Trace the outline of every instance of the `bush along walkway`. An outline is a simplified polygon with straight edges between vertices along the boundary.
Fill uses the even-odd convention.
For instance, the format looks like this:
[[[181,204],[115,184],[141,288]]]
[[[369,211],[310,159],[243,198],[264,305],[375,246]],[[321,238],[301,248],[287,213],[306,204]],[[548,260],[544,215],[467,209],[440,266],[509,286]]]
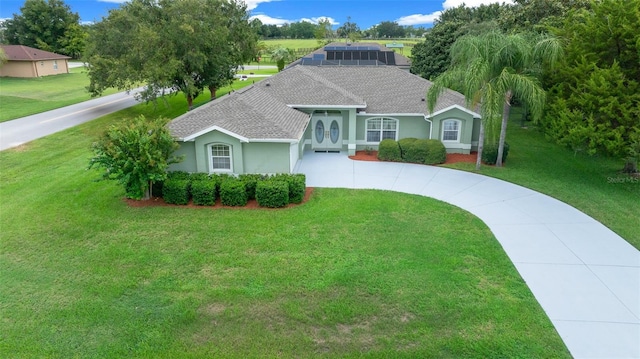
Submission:
[[[439,167],[391,162],[352,161],[343,153],[319,153],[307,152],[294,171],[306,175],[307,185],[317,187],[353,188],[389,190],[431,197],[455,205],[476,215],[487,224],[547,314],[574,358],[640,358],[640,252],[619,236],[592,218],[564,203],[545,195],[514,184],[481,175]]]

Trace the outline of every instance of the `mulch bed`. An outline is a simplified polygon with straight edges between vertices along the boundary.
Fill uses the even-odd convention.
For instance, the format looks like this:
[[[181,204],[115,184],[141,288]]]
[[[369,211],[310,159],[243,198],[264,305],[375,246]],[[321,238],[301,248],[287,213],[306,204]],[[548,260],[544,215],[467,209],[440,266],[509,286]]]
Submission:
[[[475,163],[477,159],[477,152],[473,152],[470,154],[447,154],[445,164],[449,164],[461,162]],[[367,154],[367,151],[356,151],[356,156],[349,156],[350,159],[364,161],[379,161],[377,157],[377,151],[369,151]]]

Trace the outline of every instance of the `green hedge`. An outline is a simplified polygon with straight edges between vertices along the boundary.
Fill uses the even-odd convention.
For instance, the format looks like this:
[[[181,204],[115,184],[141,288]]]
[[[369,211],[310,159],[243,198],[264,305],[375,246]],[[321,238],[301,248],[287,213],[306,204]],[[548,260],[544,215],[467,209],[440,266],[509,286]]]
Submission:
[[[279,174],[270,178],[273,180],[279,180],[287,183],[289,191],[289,203],[301,203],[304,198],[306,190],[306,178],[304,174]]]
[[[411,163],[418,163],[422,164],[425,163],[428,152],[427,140],[423,139],[417,139],[409,143],[406,147],[405,151],[403,151],[403,161]]]
[[[256,191],[256,199],[259,206],[273,208],[277,208],[284,207],[289,204],[290,199],[289,196],[289,184],[285,181],[273,178],[274,179],[262,181],[257,184]]]
[[[252,200],[256,198],[255,196],[256,188],[258,182],[263,180],[266,178],[264,175],[256,174],[243,174],[239,176],[240,180],[245,183],[246,190],[248,199]]]
[[[169,179],[164,182],[162,192],[163,190],[163,197],[165,202],[171,204],[185,205],[188,204],[190,197],[189,186],[190,188],[190,182],[185,179]]]
[[[394,161],[398,162],[402,161],[402,158],[400,148],[398,144],[395,140],[389,139],[385,139],[380,142],[378,150],[378,159],[382,161]]]
[[[483,148],[482,157],[482,161],[486,164],[490,165],[494,165],[497,161],[498,153],[498,144],[485,144]],[[502,159],[502,163],[506,162],[507,157],[509,152],[509,144],[505,142]]]
[[[246,206],[248,199],[245,183],[237,179],[233,179],[229,178],[224,180],[220,185],[220,196],[222,204],[228,206]]]
[[[424,164],[431,165],[444,163],[446,160],[446,149],[444,145],[441,141],[433,139],[428,139],[426,145],[428,149]]]
[[[199,205],[210,206],[215,204],[216,196],[216,188],[217,184],[215,179],[208,178],[203,180],[196,180],[191,182],[191,192],[194,204]]]
[[[398,144],[400,148],[402,158],[405,159],[407,152],[414,142],[418,140],[417,138],[403,138],[398,141]]]

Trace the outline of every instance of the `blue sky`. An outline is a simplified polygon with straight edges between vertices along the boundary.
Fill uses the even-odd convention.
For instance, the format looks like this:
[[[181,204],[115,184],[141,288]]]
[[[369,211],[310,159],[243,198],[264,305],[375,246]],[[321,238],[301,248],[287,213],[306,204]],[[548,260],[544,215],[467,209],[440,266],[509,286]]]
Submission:
[[[251,12],[251,16],[259,18],[263,23],[280,25],[287,22],[308,21],[314,23],[323,18],[329,19],[336,27],[347,21],[348,16],[362,29],[366,29],[383,21],[396,21],[401,25],[409,25],[430,27],[441,11],[464,3],[469,6],[498,2],[511,2],[511,0],[363,0],[245,0]],[[66,0],[65,3],[70,6],[71,10],[79,14],[83,22],[96,22],[108,14],[108,10],[117,7],[126,0]],[[1,0],[0,5],[0,19],[13,17],[13,13],[19,13],[25,0]]]

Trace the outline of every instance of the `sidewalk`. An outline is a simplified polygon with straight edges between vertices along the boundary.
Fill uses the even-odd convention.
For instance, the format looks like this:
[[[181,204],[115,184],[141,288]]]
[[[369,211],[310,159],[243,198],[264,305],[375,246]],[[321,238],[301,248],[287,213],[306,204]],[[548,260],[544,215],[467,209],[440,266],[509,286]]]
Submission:
[[[439,167],[400,163],[352,161],[343,153],[322,153],[306,152],[295,168],[295,172],[306,174],[309,187],[367,188],[396,191],[435,198],[467,210],[482,219],[492,231],[550,319],[574,358],[640,358],[640,252],[619,236],[592,218],[564,203],[542,194],[507,182],[476,174]]]

